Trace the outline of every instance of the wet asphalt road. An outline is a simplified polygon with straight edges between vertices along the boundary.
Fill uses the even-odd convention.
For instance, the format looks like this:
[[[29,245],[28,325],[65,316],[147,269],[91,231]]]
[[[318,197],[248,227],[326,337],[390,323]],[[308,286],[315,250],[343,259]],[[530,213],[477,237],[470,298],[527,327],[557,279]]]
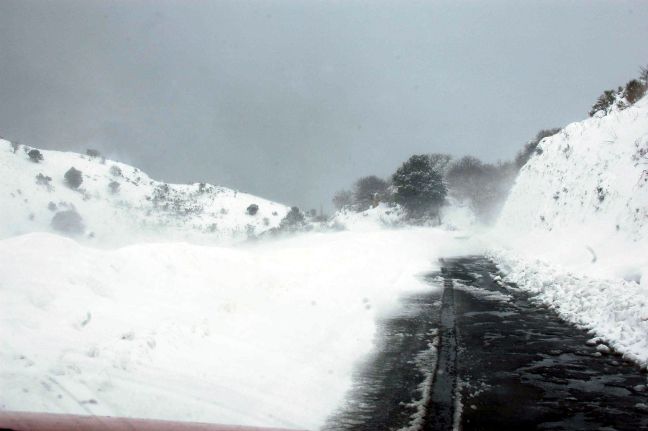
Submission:
[[[380,322],[380,333],[374,353],[358,367],[353,390],[349,393],[347,404],[331,417],[325,430],[452,430],[648,430],[648,402],[647,379],[637,366],[613,352],[601,352],[604,348],[586,344],[593,336],[561,320],[552,311],[534,303],[526,294],[498,280],[496,267],[484,257],[466,257],[443,261],[441,272],[430,274],[426,279],[438,289],[402,298],[400,312]]]

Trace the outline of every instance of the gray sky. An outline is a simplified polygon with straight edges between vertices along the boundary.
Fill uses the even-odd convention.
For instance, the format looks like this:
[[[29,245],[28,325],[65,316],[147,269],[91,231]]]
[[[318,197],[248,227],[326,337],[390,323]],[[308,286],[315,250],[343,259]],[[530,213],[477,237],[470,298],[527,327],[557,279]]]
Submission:
[[[510,158],[539,129],[581,120],[602,90],[620,85],[637,75],[639,66],[648,63],[648,2],[607,1],[475,2],[403,1],[192,1],[0,0],[0,135],[35,147],[80,151],[94,147],[111,157],[138,166],[157,179],[172,182],[209,181],[306,208],[329,204],[331,195],[364,174],[389,175],[409,154],[426,152],[470,153],[489,161]]]

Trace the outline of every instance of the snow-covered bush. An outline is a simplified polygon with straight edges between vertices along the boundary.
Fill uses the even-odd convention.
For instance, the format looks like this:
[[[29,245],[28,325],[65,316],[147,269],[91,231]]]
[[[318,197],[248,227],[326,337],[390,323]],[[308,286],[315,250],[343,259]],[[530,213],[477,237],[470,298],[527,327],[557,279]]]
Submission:
[[[518,169],[522,168],[533,155],[537,153],[542,151],[538,146],[541,140],[547,137],[552,136],[559,132],[562,129],[558,128],[552,128],[548,129],[542,129],[536,134],[535,138],[528,142],[517,154],[515,158],[515,163]]]
[[[52,179],[51,177],[43,175],[42,173],[38,173],[35,178],[36,180],[36,184],[46,186],[49,190],[50,186],[50,183]]]
[[[374,175],[359,178],[354,185],[353,199],[356,210],[363,211],[376,206],[381,201],[385,200],[388,194],[388,182]]]
[[[283,219],[281,221],[278,230],[282,232],[295,232],[300,231],[305,229],[307,225],[304,214],[300,211],[298,207],[293,206]]]
[[[246,212],[248,215],[252,216],[256,215],[259,209],[259,206],[256,204],[251,204],[247,207]]]
[[[86,155],[93,158],[97,158],[101,156],[101,154],[98,150],[92,149],[87,149],[86,151]]]
[[[597,100],[590,111],[588,116],[593,116],[600,112],[607,116],[614,108],[622,110],[634,104],[645,95],[648,88],[648,67],[642,67],[640,70],[640,75],[639,79],[633,79],[628,82],[625,87],[620,87],[616,90],[606,90]]]
[[[51,224],[52,228],[60,232],[74,235],[83,233],[85,229],[84,223],[82,218],[75,209],[69,209],[69,210],[57,212],[52,219]]]
[[[120,187],[120,183],[116,181],[112,181],[108,184],[109,190],[110,188],[111,193],[115,194],[119,191]]]
[[[589,116],[594,116],[597,112],[602,111],[606,114],[612,108],[617,100],[617,93],[621,90],[619,87],[619,90],[615,92],[614,90],[607,90],[603,92],[592,107],[589,113]]]
[[[82,172],[72,167],[65,173],[64,178],[65,182],[69,187],[73,189],[77,189],[81,185],[83,181]]]
[[[35,163],[38,163],[43,160],[43,156],[41,152],[40,151],[36,149],[32,149],[27,153],[30,160]]]
[[[109,170],[110,174],[113,176],[117,177],[121,177],[122,175],[122,171],[120,167],[116,165],[112,165]]]

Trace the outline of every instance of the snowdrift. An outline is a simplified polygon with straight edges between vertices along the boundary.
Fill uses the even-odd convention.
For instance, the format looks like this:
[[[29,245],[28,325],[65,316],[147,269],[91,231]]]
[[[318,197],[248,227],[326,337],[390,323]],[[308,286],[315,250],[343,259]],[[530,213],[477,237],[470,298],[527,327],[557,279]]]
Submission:
[[[648,361],[648,185],[646,173],[648,159],[641,154],[648,149],[648,97],[623,111],[615,110],[607,115],[601,113],[587,120],[569,125],[556,135],[541,140],[537,152],[522,169],[504,207],[493,236],[502,246],[493,251],[493,255],[514,282],[534,293],[566,318],[592,330],[606,339],[616,348],[634,359],[643,362]]]
[[[117,246],[145,241],[178,240],[207,243],[240,239],[259,234],[277,226],[288,210],[286,206],[235,190],[203,183],[186,185],[168,184],[154,180],[137,168],[100,157],[92,157],[76,153],[40,150],[44,160],[35,163],[26,155],[31,148],[22,146],[15,148],[10,142],[0,139],[0,171],[3,177],[0,187],[0,239],[31,232],[54,232],[51,221],[57,213],[74,209],[80,216],[83,223],[82,231],[73,235],[78,240],[99,245]],[[64,175],[72,167],[81,171],[83,181],[77,190],[66,185]],[[250,216],[245,209],[252,204],[258,205],[258,212]]]
[[[372,349],[377,317],[397,306],[399,295],[431,287],[418,276],[438,268],[439,256],[475,252],[467,242],[455,240],[452,233],[434,229],[411,229],[300,235],[290,239],[267,241],[235,247],[200,246],[185,243],[139,244],[113,250],[93,248],[57,235],[36,233],[0,240],[0,301],[3,305],[0,317],[0,409],[118,416],[315,429],[338,407],[351,384],[352,366]]]

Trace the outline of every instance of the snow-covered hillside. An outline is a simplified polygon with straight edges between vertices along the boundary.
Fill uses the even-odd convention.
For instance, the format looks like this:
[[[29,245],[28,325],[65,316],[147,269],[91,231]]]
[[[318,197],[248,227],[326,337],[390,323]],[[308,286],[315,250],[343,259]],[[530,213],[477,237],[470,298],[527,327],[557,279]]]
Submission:
[[[288,210],[286,206],[251,195],[226,188],[203,183],[186,185],[167,184],[154,180],[136,168],[119,162],[68,152],[40,151],[44,159],[39,162],[31,161],[27,154],[30,148],[24,146],[16,147],[7,141],[0,139],[0,171],[3,177],[0,187],[0,238],[31,232],[53,232],[52,219],[58,213],[74,209],[82,218],[83,232],[74,236],[78,239],[100,245],[120,245],[144,241],[175,240],[188,240],[207,244],[214,241],[245,238],[250,234],[258,234],[277,226]],[[63,176],[72,167],[82,172],[83,181],[77,190],[69,187]],[[249,216],[246,209],[252,204],[258,205],[258,213]]]
[[[618,349],[636,360],[648,362],[648,186],[646,170],[648,166],[648,96],[624,110],[614,110],[605,116],[602,112],[587,120],[569,125],[557,134],[541,141],[537,152],[522,169],[504,207],[493,236],[502,246],[493,253],[511,280],[532,292],[568,319],[589,328],[609,341]]]
[[[513,229],[524,231],[530,228],[549,231],[574,230],[582,227],[589,232],[594,228],[590,241],[600,237],[617,237],[631,241],[638,241],[648,237],[648,176],[642,174],[648,167],[648,158],[638,159],[640,149],[648,149],[648,98],[644,98],[635,105],[623,111],[616,111],[608,115],[570,124],[557,134],[542,141],[537,154],[523,167],[503,210],[499,223]]]

